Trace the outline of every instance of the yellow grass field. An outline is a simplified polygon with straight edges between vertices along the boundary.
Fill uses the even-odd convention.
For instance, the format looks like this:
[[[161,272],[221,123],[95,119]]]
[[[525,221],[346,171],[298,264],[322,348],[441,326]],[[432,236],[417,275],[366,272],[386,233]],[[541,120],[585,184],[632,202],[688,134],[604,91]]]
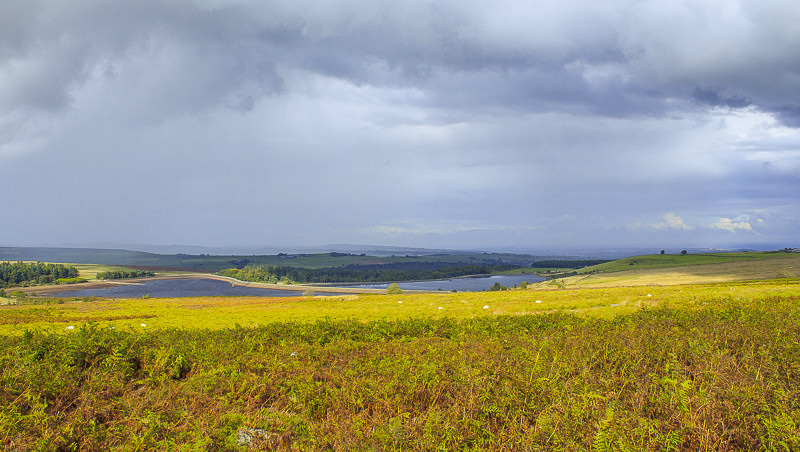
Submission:
[[[112,300],[75,299],[53,304],[27,304],[0,307],[0,334],[21,334],[26,329],[41,327],[61,329],[70,326],[79,327],[82,323],[97,322],[103,326],[119,328],[141,328],[154,329],[167,328],[216,330],[237,326],[250,327],[285,321],[310,322],[328,318],[334,320],[352,319],[361,321],[418,318],[472,318],[481,316],[514,315],[561,312],[605,318],[628,313],[646,307],[695,307],[723,301],[743,301],[800,295],[800,278],[777,280],[648,286],[555,289],[543,288],[496,292],[440,293],[388,295],[349,295],[326,297],[207,297]]]

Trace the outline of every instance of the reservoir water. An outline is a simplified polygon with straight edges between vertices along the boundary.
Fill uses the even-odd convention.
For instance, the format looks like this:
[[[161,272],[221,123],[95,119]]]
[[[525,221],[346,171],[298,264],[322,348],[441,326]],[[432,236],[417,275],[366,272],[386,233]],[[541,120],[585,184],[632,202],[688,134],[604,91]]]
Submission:
[[[488,290],[496,283],[506,287],[511,287],[518,286],[524,281],[528,283],[533,283],[543,281],[546,279],[538,276],[522,274],[523,275],[499,275],[466,277],[437,280],[406,282],[399,282],[398,286],[404,290],[450,291],[484,291]],[[390,284],[352,284],[339,287],[372,288],[378,288],[383,289],[387,288]]]
[[[74,290],[62,292],[55,295],[61,297],[89,297],[94,296],[106,298],[139,298],[146,295],[156,298],[172,298],[210,296],[258,296],[265,297],[300,296],[303,291],[295,290],[285,290],[238,286],[234,286],[227,282],[218,280],[201,278],[182,278],[178,279],[149,280],[126,284],[122,284],[107,288]],[[314,291],[316,295],[333,295],[335,294]]]
[[[121,284],[106,288],[73,290],[58,293],[54,296],[64,297],[140,298],[145,295],[156,298],[170,298],[212,296],[258,296],[265,297],[298,296],[302,294],[302,290],[285,290],[239,286],[234,286],[224,281],[202,278],[181,278],[179,279],[145,280]],[[405,282],[397,283],[404,290],[449,291],[486,291],[497,282],[506,287],[518,286],[523,281],[530,283],[542,281],[544,278],[532,275],[492,275],[427,281]],[[385,289],[389,284],[337,284],[337,287],[368,288]],[[315,290],[315,295],[342,295],[337,293],[324,292]]]

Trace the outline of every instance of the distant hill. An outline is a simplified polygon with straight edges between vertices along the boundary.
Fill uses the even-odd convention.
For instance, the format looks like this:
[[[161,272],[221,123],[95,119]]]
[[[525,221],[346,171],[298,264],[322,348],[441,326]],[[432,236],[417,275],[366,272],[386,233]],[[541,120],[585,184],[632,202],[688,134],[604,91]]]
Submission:
[[[522,267],[527,267],[539,258],[527,255],[500,253],[459,253],[417,254],[409,252],[403,254],[377,255],[335,252],[300,254],[280,253],[272,255],[222,255],[200,254],[160,254],[119,249],[65,248],[33,247],[0,247],[0,261],[34,261],[81,264],[96,264],[122,266],[191,269],[212,272],[230,268],[242,268],[248,265],[274,265],[309,268],[343,267],[353,265],[382,267],[380,266],[406,264],[415,268],[424,263],[434,263],[436,267],[449,266],[500,265]]]
[[[155,258],[156,254],[118,249],[63,248],[39,247],[0,247],[0,260],[7,261],[34,261],[68,263],[91,263],[107,265],[138,265],[142,261]]]

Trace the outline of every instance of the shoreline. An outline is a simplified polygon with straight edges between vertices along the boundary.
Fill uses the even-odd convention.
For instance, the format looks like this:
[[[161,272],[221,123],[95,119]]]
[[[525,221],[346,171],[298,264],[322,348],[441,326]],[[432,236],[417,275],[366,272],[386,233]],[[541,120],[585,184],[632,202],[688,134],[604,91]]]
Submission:
[[[142,282],[161,280],[192,279],[209,279],[228,282],[236,286],[298,292],[298,297],[305,291],[338,293],[345,294],[386,294],[386,289],[356,288],[332,286],[320,286],[304,284],[291,285],[244,281],[229,277],[211,274],[196,274],[163,275],[151,277],[133,278],[106,281],[102,280],[90,281],[82,283],[59,285],[50,284],[46,285],[6,288],[7,293],[22,292],[28,294],[34,294],[38,297],[49,296],[69,297],[68,292],[82,290],[105,289],[120,285],[138,285]],[[403,291],[409,293],[424,293],[428,291]]]
[[[402,283],[410,283],[440,280],[387,281],[381,282],[352,282],[330,283],[282,284],[247,281],[243,281],[230,277],[208,273],[192,272],[178,272],[180,273],[158,275],[151,277],[130,278],[113,280],[92,280],[82,283],[59,285],[54,284],[34,286],[6,288],[7,293],[16,292],[21,292],[38,297],[48,297],[65,298],[70,296],[69,292],[84,290],[100,290],[122,285],[140,285],[145,282],[159,280],[194,279],[208,279],[228,282],[235,286],[296,292],[299,297],[305,291],[355,295],[360,294],[386,294],[386,288],[358,287],[354,286],[373,286],[395,282]],[[447,280],[477,278],[495,276],[507,276],[502,274],[474,274],[456,276],[443,279]],[[417,289],[403,289],[403,293],[409,294],[420,293],[439,293],[440,291]],[[98,298],[106,298],[101,295],[97,295]]]

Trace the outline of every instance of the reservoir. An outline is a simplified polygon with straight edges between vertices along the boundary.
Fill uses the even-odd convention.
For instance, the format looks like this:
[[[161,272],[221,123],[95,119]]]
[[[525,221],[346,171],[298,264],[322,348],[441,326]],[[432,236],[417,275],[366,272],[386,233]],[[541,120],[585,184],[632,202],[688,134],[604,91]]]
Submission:
[[[215,296],[244,296],[267,297],[302,296],[302,289],[294,290],[285,290],[233,285],[229,282],[204,278],[177,278],[175,279],[164,279],[132,281],[105,288],[71,290],[53,294],[58,297],[138,298],[147,295],[154,298],[169,298]],[[530,283],[542,281],[545,279],[532,275],[492,275],[486,276],[467,277],[437,280],[406,282],[398,282],[399,287],[404,290],[445,291],[486,291],[496,283],[508,287],[518,286],[523,281]],[[335,284],[340,288],[348,288],[385,289],[390,284]],[[342,293],[324,292],[324,288],[320,286],[320,291],[314,291],[315,295],[334,296]]]
[[[169,298],[215,296],[254,296],[265,297],[302,296],[302,290],[286,290],[239,286],[234,286],[228,282],[213,279],[199,278],[181,278],[175,279],[148,280],[117,285],[113,287],[96,289],[72,290],[54,294],[59,297],[89,297],[93,296],[107,298],[140,298],[146,295],[155,298]],[[319,292],[315,291],[315,295],[338,295],[331,293]]]
[[[524,274],[518,275],[498,275],[465,277],[437,280],[405,282],[397,282],[398,286],[404,290],[447,291],[484,291],[488,290],[496,283],[506,287],[511,287],[518,286],[524,281],[528,283],[533,283],[543,281],[546,279],[535,275],[528,275]],[[369,288],[374,288],[385,289],[390,285],[385,283],[383,284],[360,284],[336,285],[340,287]]]

